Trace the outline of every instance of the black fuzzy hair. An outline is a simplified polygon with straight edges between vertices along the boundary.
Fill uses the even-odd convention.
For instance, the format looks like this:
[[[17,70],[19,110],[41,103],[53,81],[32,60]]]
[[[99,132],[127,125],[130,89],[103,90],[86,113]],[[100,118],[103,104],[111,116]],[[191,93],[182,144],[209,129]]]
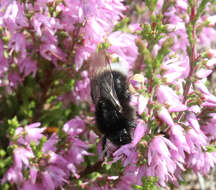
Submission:
[[[92,83],[91,88],[94,88],[94,82],[96,81],[102,84],[104,81],[109,80],[110,72],[112,72],[114,87],[117,96],[122,108],[121,112],[114,106],[112,102],[103,90],[102,85],[100,90],[103,92],[100,92],[101,95],[95,104],[96,104],[96,110],[95,115],[97,126],[101,133],[103,133],[105,137],[109,139],[115,145],[119,146],[130,143],[132,139],[131,138],[131,128],[135,128],[134,117],[134,111],[130,104],[130,97],[131,97],[126,76],[121,73],[117,71],[105,71],[100,75],[95,78]],[[94,95],[92,93],[92,98],[93,100]]]

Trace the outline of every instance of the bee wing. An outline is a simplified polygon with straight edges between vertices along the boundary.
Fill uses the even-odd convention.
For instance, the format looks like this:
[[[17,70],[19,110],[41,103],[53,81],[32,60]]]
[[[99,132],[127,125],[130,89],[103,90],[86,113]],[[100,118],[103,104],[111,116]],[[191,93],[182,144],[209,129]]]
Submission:
[[[89,70],[91,81],[91,95],[93,100],[95,104],[97,103],[100,97],[105,97],[109,99],[116,107],[120,112],[122,108],[120,104],[115,90],[113,77],[111,67],[108,56],[106,55],[105,51],[100,51],[97,53],[92,54],[89,60],[90,64]],[[106,75],[105,77],[99,77],[101,76],[105,73],[106,72]],[[106,71],[110,71],[111,72],[108,72]]]
[[[95,53],[90,56],[89,61],[90,65],[89,63],[89,68],[90,78],[92,79],[96,77],[94,76],[98,76],[104,72],[108,70],[112,71],[111,70],[111,67],[104,51],[100,51],[100,52]]]

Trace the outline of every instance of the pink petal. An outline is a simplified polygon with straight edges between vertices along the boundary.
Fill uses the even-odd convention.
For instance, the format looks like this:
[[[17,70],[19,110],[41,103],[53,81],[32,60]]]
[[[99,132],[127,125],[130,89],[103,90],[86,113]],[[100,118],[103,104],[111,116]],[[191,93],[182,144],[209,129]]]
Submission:
[[[138,123],[135,130],[134,135],[132,142],[132,145],[135,146],[136,146],[137,142],[138,144],[140,140],[141,140],[145,133],[147,129],[147,126],[141,119],[139,123],[138,121]]]
[[[146,108],[148,102],[148,98],[147,98],[142,95],[141,94],[138,98],[138,110],[137,111],[140,116],[144,111]]]
[[[186,115],[187,122],[188,121],[192,128],[198,132],[200,132],[200,126],[198,121],[194,113],[190,112]]]
[[[158,112],[157,110],[158,116],[158,117],[166,123],[171,127],[173,127],[175,125],[173,121],[171,116],[166,108],[162,107]]]

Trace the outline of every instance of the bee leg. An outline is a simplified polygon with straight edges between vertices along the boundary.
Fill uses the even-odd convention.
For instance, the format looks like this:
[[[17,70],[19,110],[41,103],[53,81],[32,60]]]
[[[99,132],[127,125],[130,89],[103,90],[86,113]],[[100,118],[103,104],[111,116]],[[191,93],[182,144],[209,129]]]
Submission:
[[[106,136],[104,136],[102,140],[102,150],[104,151],[105,150],[106,142]]]
[[[107,152],[106,141],[106,136],[104,136],[102,140],[102,148],[103,152],[102,153],[105,158],[107,156]]]

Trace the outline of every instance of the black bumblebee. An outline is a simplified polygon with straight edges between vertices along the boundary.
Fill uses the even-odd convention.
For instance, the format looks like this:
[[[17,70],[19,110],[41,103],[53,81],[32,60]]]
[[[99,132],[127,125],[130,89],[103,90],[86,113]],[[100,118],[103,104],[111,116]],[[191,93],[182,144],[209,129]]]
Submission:
[[[130,93],[126,75],[119,71],[112,70],[109,61],[108,57],[104,51],[99,52],[94,54],[90,57],[90,66],[91,88],[91,96],[96,108],[95,117],[97,126],[100,132],[104,134],[103,143],[103,150],[106,143],[106,138],[108,138],[114,145],[119,146],[130,143],[132,139],[131,138],[131,129],[135,127],[134,116],[134,109],[130,105]]]

